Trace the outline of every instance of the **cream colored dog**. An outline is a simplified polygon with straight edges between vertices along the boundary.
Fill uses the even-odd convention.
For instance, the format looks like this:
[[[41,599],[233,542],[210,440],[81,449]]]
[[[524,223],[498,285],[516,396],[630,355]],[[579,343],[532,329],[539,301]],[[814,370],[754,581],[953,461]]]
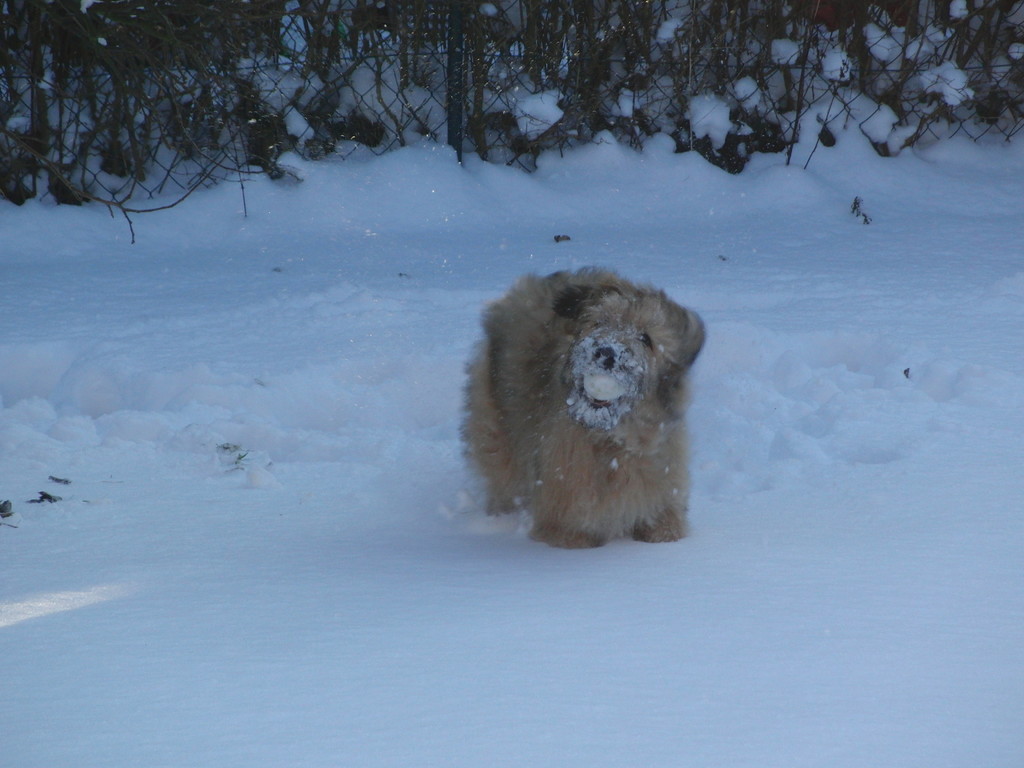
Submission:
[[[685,535],[689,483],[684,413],[688,399],[687,374],[703,345],[705,333],[700,318],[653,287],[632,284],[612,272],[591,268],[542,277],[526,276],[485,311],[485,338],[469,368],[466,418],[463,429],[468,455],[486,482],[489,514],[500,514],[525,508],[533,514],[532,538],[560,547],[594,547],[621,535],[648,542],[674,541]]]

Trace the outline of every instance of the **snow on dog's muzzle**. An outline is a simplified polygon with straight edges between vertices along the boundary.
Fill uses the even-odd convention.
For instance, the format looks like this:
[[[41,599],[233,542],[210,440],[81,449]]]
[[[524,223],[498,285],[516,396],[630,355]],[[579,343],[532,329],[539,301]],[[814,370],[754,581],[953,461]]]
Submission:
[[[618,334],[594,334],[582,338],[573,347],[570,353],[569,368],[572,390],[567,402],[570,416],[587,427],[611,430],[628,413],[639,396],[645,370],[644,359]]]

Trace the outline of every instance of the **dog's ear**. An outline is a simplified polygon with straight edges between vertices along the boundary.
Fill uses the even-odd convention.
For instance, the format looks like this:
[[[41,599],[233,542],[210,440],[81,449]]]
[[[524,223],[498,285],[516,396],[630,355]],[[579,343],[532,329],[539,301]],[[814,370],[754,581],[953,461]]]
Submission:
[[[680,331],[683,342],[679,361],[688,368],[694,363],[704,344],[706,336],[704,323],[695,312],[684,308]]]
[[[681,311],[675,321],[679,336],[674,359],[669,362],[659,375],[656,386],[656,392],[658,400],[667,413],[677,417],[685,406],[684,396],[687,374],[702,349],[705,339],[705,328],[702,320],[694,311],[679,307]]]
[[[569,285],[562,289],[554,298],[552,308],[557,315],[566,319],[575,320],[579,318],[585,306],[593,296],[595,292],[593,286],[580,285]]]

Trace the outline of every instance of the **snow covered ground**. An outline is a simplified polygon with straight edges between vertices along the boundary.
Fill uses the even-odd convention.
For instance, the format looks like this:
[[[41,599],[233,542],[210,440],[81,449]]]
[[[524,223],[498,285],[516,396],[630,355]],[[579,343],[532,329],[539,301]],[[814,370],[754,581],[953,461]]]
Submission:
[[[0,763],[9,768],[433,766],[675,766],[701,768],[1019,768],[1024,759],[1024,147],[954,142],[884,161],[851,134],[834,149],[816,151],[807,171],[764,156],[736,177],[656,143],[641,155],[607,143],[543,161],[535,175],[469,160],[461,169],[447,149],[422,145],[377,158],[293,164],[305,181],[283,186],[258,178],[238,185],[203,191],[167,213],[135,217],[136,245],[123,220],[100,207],[0,206],[0,494],[14,509],[0,529]],[[522,522],[484,518],[457,439],[464,364],[477,337],[480,308],[525,271],[545,272],[596,263],[659,285],[705,318],[710,339],[694,371],[692,537],[664,546],[622,541],[589,551],[560,551],[528,540]],[[30,505],[43,491],[62,500]]]

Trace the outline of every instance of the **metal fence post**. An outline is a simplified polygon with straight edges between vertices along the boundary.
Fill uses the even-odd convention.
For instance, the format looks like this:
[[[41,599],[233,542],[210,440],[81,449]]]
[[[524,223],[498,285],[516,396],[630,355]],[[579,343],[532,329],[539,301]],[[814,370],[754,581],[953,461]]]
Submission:
[[[455,149],[458,161],[461,165],[463,158],[463,112],[465,92],[463,16],[463,0],[450,0],[449,7],[447,33],[447,143]]]

